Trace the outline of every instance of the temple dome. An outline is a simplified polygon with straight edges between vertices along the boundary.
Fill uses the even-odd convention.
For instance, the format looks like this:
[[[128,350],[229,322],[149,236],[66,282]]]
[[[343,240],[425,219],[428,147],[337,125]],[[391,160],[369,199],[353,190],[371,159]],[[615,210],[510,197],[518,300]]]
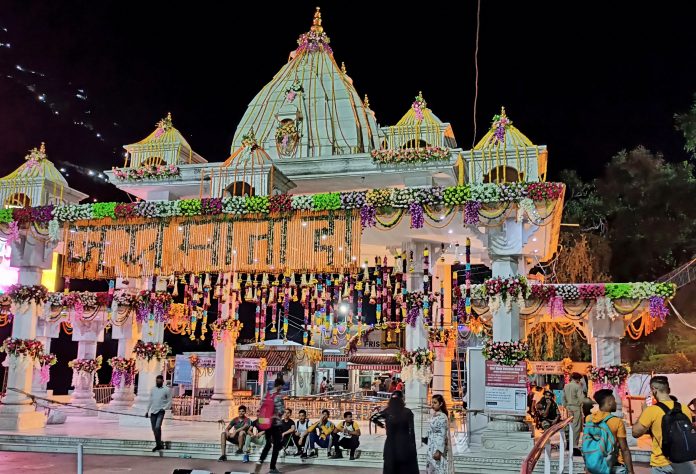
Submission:
[[[377,135],[377,125],[373,114],[360,98],[344,68],[339,67],[334,58],[329,39],[323,29],[320,11],[317,7],[311,30],[299,37],[297,49],[290,54],[289,60],[251,102],[236,129],[231,150],[237,150],[242,144],[243,136],[251,129],[255,130],[259,144],[276,160],[319,157],[324,156],[367,153],[376,147]]]

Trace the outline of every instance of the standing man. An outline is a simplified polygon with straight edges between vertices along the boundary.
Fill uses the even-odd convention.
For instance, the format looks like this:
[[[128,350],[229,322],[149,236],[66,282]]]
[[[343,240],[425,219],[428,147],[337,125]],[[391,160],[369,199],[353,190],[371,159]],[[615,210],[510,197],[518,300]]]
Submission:
[[[274,390],[268,395],[273,397],[274,410],[271,428],[265,431],[266,441],[255,469],[255,474],[259,474],[263,463],[265,460],[272,446],[272,450],[269,474],[281,474],[277,469],[276,463],[279,453],[282,447],[282,420],[285,409],[284,401],[281,393],[284,383],[283,378],[277,378],[274,383]]]
[[[581,383],[582,377],[579,373],[575,372],[571,375],[571,381],[563,388],[564,402],[570,416],[572,416],[573,446],[573,456],[581,456],[579,448],[579,442],[583,419],[582,414],[582,407],[585,397]]]
[[[172,401],[171,392],[169,387],[164,386],[164,379],[162,375],[156,376],[156,386],[151,391],[149,404],[145,416],[150,418],[152,430],[155,438],[156,445],[152,450],[153,452],[164,449],[164,445],[161,438],[161,428],[165,414],[165,410],[169,409]]]
[[[227,461],[226,450],[226,443],[229,442],[237,446],[236,455],[243,454],[243,449],[245,445],[245,438],[251,425],[251,420],[246,415],[246,408],[244,405],[240,405],[238,409],[238,416],[230,421],[224,432],[221,433],[221,455],[218,461]]]
[[[645,434],[651,434],[652,444],[650,462],[652,474],[672,473],[677,474],[694,474],[693,462],[671,463],[663,451],[663,432],[662,427],[663,417],[667,410],[674,410],[678,405],[681,411],[691,421],[693,413],[686,407],[681,405],[670,397],[670,389],[667,376],[655,376],[650,379],[650,387],[653,403],[642,411],[638,421],[632,426],[632,433],[635,438],[639,438]]]
[[[327,378],[325,377],[323,377],[322,381],[320,384],[320,389],[319,387],[320,394],[326,393],[328,384],[327,383]]]
[[[586,416],[586,423],[600,424],[603,420],[613,435],[615,444],[614,449],[617,455],[617,464],[613,466],[612,474],[634,474],[634,470],[630,450],[628,446],[625,426],[623,420],[611,414],[617,410],[617,403],[612,389],[601,389],[594,393],[594,398],[597,403],[599,408],[597,412]],[[586,439],[590,438],[593,434],[588,432]]]

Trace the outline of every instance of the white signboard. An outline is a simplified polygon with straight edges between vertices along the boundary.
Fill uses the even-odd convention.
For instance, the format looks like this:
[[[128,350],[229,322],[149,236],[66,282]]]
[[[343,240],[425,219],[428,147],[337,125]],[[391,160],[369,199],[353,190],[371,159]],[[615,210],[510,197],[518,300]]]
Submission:
[[[485,410],[492,412],[504,414],[519,415],[523,416],[526,414],[527,402],[527,371],[526,364],[522,362],[515,366],[507,366],[499,365],[491,361],[486,361],[485,372],[486,376],[485,389]]]

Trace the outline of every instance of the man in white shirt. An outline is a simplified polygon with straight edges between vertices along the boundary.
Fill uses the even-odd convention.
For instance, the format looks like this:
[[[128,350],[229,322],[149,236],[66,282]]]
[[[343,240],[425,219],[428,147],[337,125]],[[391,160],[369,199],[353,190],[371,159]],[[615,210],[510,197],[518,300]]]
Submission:
[[[172,401],[170,388],[164,385],[164,380],[162,374],[156,377],[156,387],[153,388],[150,395],[150,401],[145,416],[150,418],[153,433],[155,438],[156,444],[155,448],[153,448],[153,452],[164,449],[164,445],[161,439],[161,427],[165,414],[165,410],[169,409]]]

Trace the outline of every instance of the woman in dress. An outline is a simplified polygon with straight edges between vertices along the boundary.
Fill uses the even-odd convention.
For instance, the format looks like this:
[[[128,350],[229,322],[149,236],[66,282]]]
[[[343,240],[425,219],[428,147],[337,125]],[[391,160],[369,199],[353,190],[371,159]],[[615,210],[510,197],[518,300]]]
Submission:
[[[387,435],[384,448],[383,474],[419,474],[416,447],[413,412],[407,408],[406,409],[402,391],[395,391],[391,395],[387,408],[371,417],[371,421],[381,427],[386,427]]]
[[[453,465],[453,457],[451,449],[448,412],[444,398],[439,394],[434,394],[431,401],[431,406],[434,412],[431,418],[428,433],[427,442],[428,448],[427,453],[426,474],[449,474],[454,472]]]

